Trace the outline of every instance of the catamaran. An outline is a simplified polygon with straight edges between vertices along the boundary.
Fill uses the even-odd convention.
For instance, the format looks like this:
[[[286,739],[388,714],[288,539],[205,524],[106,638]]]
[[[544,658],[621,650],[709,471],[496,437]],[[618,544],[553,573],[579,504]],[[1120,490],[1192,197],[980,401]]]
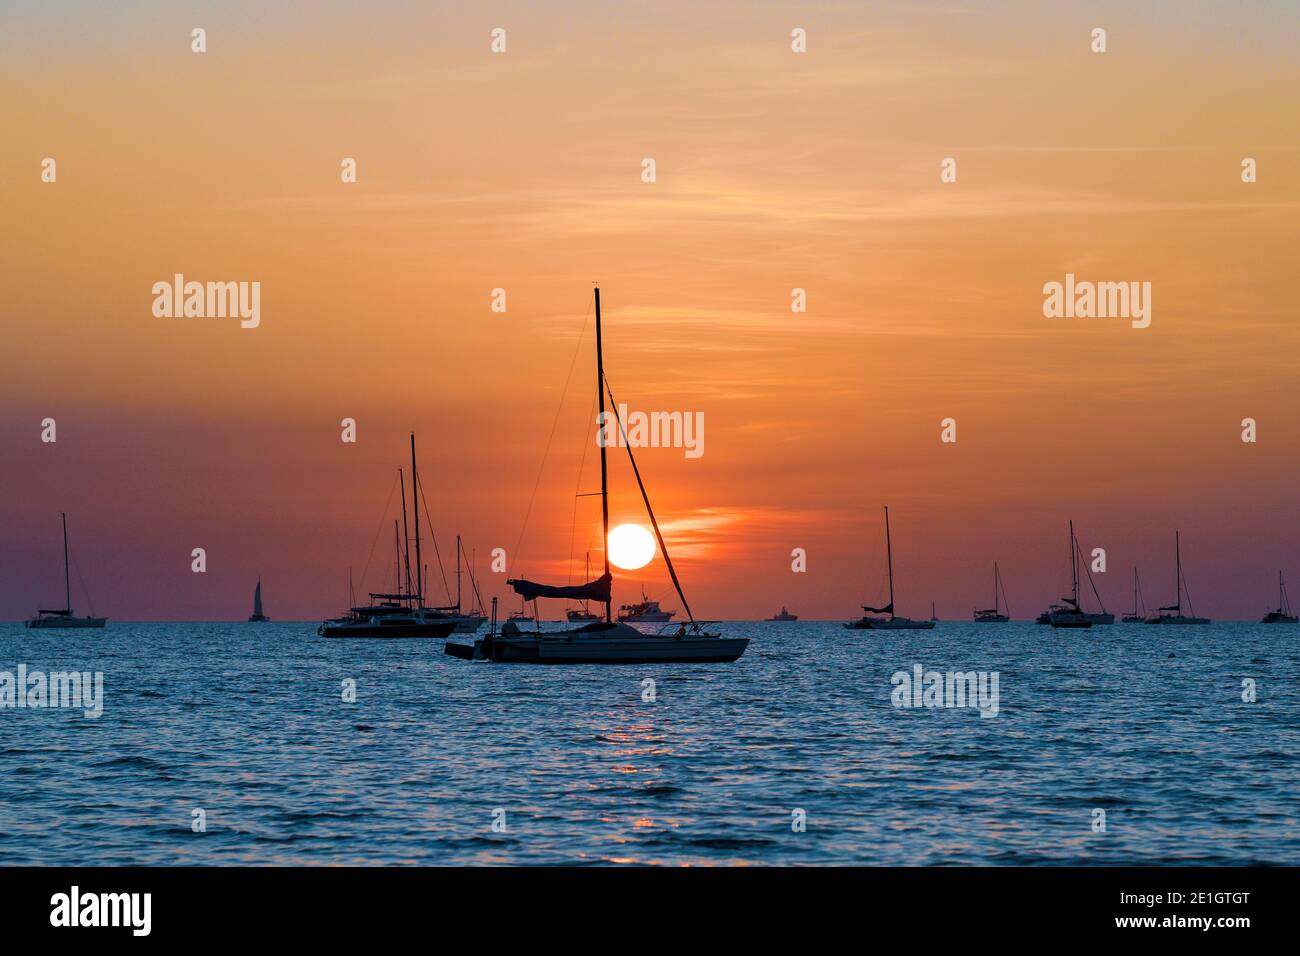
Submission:
[[[1292,614],[1284,584],[1282,572],[1279,570],[1279,604],[1277,610],[1268,612],[1260,622],[1266,624],[1295,624],[1300,623],[1300,618]]]
[[[889,593],[889,601],[885,606],[878,608],[862,606],[865,615],[857,620],[846,622],[844,626],[849,629],[932,629],[935,625],[932,606],[932,620],[915,620],[894,614],[895,601],[892,565],[892,541],[890,531],[888,507],[884,505]],[[886,617],[872,617],[873,613],[886,615]]]
[[[1006,599],[1004,587],[1000,578],[998,563],[994,562],[994,592],[995,600],[993,609],[975,610],[973,618],[975,623],[1006,623],[1010,620],[1009,603]],[[1001,594],[1002,604],[1006,609],[1006,613],[1002,613],[999,606],[999,594]]]
[[[263,611],[261,581],[259,576],[254,594],[253,603],[253,611],[248,619],[248,623],[269,622],[269,617],[265,616]]]
[[[612,617],[612,578],[608,550],[609,524],[607,441],[598,441],[601,467],[601,504],[604,551],[604,574],[578,586],[553,586],[520,579],[506,581],[525,602],[543,597],[579,601],[604,603],[604,619],[556,631],[527,630],[508,620],[497,634],[491,632],[471,646],[448,641],[444,652],[459,658],[533,664],[613,664],[735,661],[745,652],[749,638],[728,638],[705,630],[705,625],[714,622],[697,621],[691,612],[655,516],[614,396],[604,373],[600,293],[597,287],[594,292],[598,429],[616,423],[663,559],[689,622],[681,622],[673,633],[646,633]],[[608,394],[613,411],[606,418],[605,399]]]
[[[1072,593],[1070,597],[1062,597],[1060,603],[1051,606],[1036,619],[1038,624],[1049,624],[1057,628],[1087,628],[1097,625],[1113,625],[1115,616],[1106,610],[1092,578],[1091,571],[1083,560],[1081,550],[1070,520],[1069,525],[1069,546],[1071,566]],[[1079,567],[1081,563],[1084,567],[1091,587],[1101,611],[1097,612],[1084,612],[1080,603],[1080,584]]]
[[[91,616],[78,617],[73,614],[70,597],[69,553],[66,514],[61,512],[63,532],[65,578],[65,607],[61,609],[39,609],[36,617],[26,621],[26,627],[35,629],[54,628],[101,628],[105,626],[107,618]]]
[[[1140,589],[1140,585],[1138,573],[1138,569],[1134,566],[1134,607],[1132,613],[1124,615],[1122,619],[1122,623],[1144,623],[1147,618],[1145,608]]]
[[[421,549],[418,473],[416,466],[415,435],[411,434],[411,449],[416,559],[417,572],[413,581],[410,562],[409,539],[402,529],[406,529],[407,515],[404,477],[399,469],[402,504],[401,528],[394,522],[396,556],[394,570],[395,589],[393,593],[370,593],[371,604],[364,606],[351,607],[345,615],[323,622],[316,632],[324,638],[444,638],[457,628],[457,620],[435,609],[425,607]]]
[[[1176,591],[1177,599],[1175,605],[1158,608],[1158,614],[1147,619],[1146,624],[1202,625],[1210,623],[1209,619],[1195,616],[1191,603],[1190,595],[1187,596],[1188,609],[1193,613],[1185,616],[1182,612],[1183,595],[1186,589],[1181,568],[1180,545],[1180,536],[1177,530],[1175,534],[1176,554]]]

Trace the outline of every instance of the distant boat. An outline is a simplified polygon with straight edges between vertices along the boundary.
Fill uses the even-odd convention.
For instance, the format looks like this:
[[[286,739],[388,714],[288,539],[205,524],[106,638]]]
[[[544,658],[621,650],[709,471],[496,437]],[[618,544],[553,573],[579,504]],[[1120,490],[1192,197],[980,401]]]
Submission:
[[[994,562],[994,593],[995,599],[994,608],[974,611],[974,623],[1009,623],[1009,603],[1005,599],[1005,590],[1000,578],[998,563]],[[1007,613],[1001,613],[999,606],[999,593],[1001,593],[1002,603],[1006,608]]]
[[[589,601],[583,600],[581,608],[573,608],[566,611],[567,620],[572,623],[582,623],[596,621],[600,619],[598,615],[589,610]],[[590,580],[589,553],[587,551],[584,564],[585,572],[584,580]]]
[[[864,616],[857,620],[847,622],[844,626],[849,629],[932,629],[935,625],[935,620],[915,620],[895,615],[894,610],[895,602],[892,563],[892,541],[890,531],[888,506],[884,506],[887,553],[887,560],[889,591],[889,601],[884,607],[878,608],[863,606]],[[872,617],[871,614],[884,614],[888,617]]]
[[[666,611],[661,608],[659,602],[648,598],[643,591],[642,601],[632,604],[621,606],[616,619],[621,623],[662,623],[670,621],[675,615],[676,611]]]
[[[1188,608],[1192,611],[1192,615],[1183,615],[1182,610],[1183,596],[1185,589],[1181,567],[1180,544],[1180,536],[1177,530],[1175,534],[1176,554],[1176,589],[1177,599],[1175,605],[1158,608],[1158,614],[1147,619],[1146,624],[1200,625],[1210,623],[1209,619],[1195,616],[1189,596],[1187,600]]]
[[[787,609],[783,606],[780,612],[767,620],[772,621],[793,622],[798,620],[798,616],[789,613]]]
[[[558,631],[526,631],[507,620],[498,634],[489,629],[488,635],[469,646],[450,641],[443,648],[448,655],[463,659],[536,664],[601,664],[733,662],[742,656],[748,645],[749,638],[727,638],[705,630],[705,622],[694,619],[658,524],[630,442],[623,442],[664,563],[688,618],[671,634],[648,634],[612,617],[612,578],[609,561],[608,441],[600,440],[599,447],[601,482],[600,495],[605,571],[600,577],[577,586],[548,585],[521,579],[510,579],[506,581],[525,602],[543,597],[574,601],[604,603],[604,619],[580,624]],[[604,371],[600,293],[597,287],[594,291],[596,380],[599,435],[606,438],[612,425],[624,436],[625,426]],[[611,411],[606,413],[605,395],[609,395]],[[676,612],[660,612],[662,621]]]
[[[323,622],[316,633],[325,638],[368,638],[381,639],[446,637],[457,628],[457,620],[437,610],[424,607],[421,547],[418,473],[416,467],[415,438],[413,433],[410,439],[411,449],[416,559],[417,574],[412,579],[408,539],[402,531],[407,521],[405,482],[399,469],[402,503],[401,529],[394,521],[396,553],[395,562],[395,588],[393,593],[370,593],[371,604],[364,606],[351,607],[345,615]]]
[[[1268,612],[1260,623],[1267,624],[1295,624],[1300,623],[1300,618],[1292,614],[1285,588],[1282,574],[1279,570],[1279,605],[1277,610]]]
[[[1147,616],[1141,594],[1138,569],[1134,566],[1134,608],[1132,613],[1123,616],[1122,623],[1145,623]]]
[[[1115,616],[1106,610],[1091,576],[1091,572],[1082,558],[1082,554],[1070,520],[1069,525],[1069,546],[1071,566],[1072,593],[1070,597],[1062,597],[1060,603],[1051,606],[1035,620],[1040,624],[1048,624],[1058,628],[1080,628],[1098,625],[1113,625]],[[1079,565],[1083,564],[1101,612],[1084,612],[1080,603],[1080,584]]]
[[[248,619],[248,623],[265,622],[269,622],[270,618],[264,615],[263,611],[261,582],[259,577],[254,593],[253,604],[253,612]]]
[[[456,599],[454,604],[424,608],[428,612],[440,612],[446,617],[454,621],[456,633],[476,633],[486,620],[472,567],[470,569],[470,579],[475,598],[474,606],[466,613],[462,613],[462,563],[463,547],[460,535],[457,535],[456,544]]]
[[[932,601],[932,613],[930,619],[933,622],[938,622],[937,614],[935,608],[935,602]]]
[[[104,628],[107,618],[93,616],[77,617],[73,614],[70,599],[69,555],[66,514],[61,513],[63,533],[65,580],[65,607],[61,609],[39,609],[36,617],[26,621],[26,627],[34,629],[55,628]]]

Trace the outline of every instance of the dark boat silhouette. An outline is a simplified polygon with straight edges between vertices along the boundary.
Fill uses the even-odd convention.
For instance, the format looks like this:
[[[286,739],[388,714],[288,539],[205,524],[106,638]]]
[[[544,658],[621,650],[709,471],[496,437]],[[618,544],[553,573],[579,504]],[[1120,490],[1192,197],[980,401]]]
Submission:
[[[1182,613],[1183,596],[1187,590],[1185,584],[1181,567],[1180,534],[1177,530],[1175,534],[1176,568],[1176,593],[1177,597],[1175,605],[1158,608],[1157,615],[1149,618],[1145,623],[1155,625],[1202,625],[1211,623],[1209,619],[1195,616],[1189,594],[1187,598],[1188,609],[1193,613],[1186,615]]]
[[[69,554],[66,513],[61,513],[63,534],[65,582],[65,606],[61,609],[38,609],[37,616],[26,621],[25,626],[30,629],[104,628],[107,619],[103,617],[89,616],[78,617],[74,615],[70,600]]]
[[[1006,623],[1010,621],[1009,610],[1009,603],[1005,598],[1005,591],[1000,576],[998,563],[994,562],[994,607],[990,609],[974,610],[972,619],[977,623]],[[1002,603],[1006,608],[1006,613],[1002,613],[999,607],[999,596],[1001,592]]]
[[[253,605],[253,611],[247,620],[250,623],[269,622],[270,618],[264,615],[263,611],[261,581],[259,576],[254,594]]]
[[[1300,618],[1292,615],[1287,594],[1285,588],[1282,572],[1278,573],[1279,583],[1279,604],[1277,609],[1267,613],[1260,623],[1266,624],[1295,624],[1300,623]]]
[[[852,630],[867,629],[887,630],[892,629],[932,629],[935,625],[932,606],[932,620],[915,620],[895,614],[894,577],[892,567],[892,540],[890,532],[889,513],[888,506],[884,506],[889,594],[889,601],[884,607],[878,608],[863,606],[864,616],[856,620],[844,623],[845,627]],[[887,615],[883,617],[872,617],[873,614]]]

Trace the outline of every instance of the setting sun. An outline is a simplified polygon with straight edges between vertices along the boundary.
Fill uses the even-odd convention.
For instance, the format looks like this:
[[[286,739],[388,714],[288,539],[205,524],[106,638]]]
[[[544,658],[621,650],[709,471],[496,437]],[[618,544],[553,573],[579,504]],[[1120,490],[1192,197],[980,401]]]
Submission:
[[[645,566],[654,558],[656,550],[655,540],[649,531],[642,526],[634,524],[624,524],[616,527],[610,531],[608,539],[610,563],[623,570],[635,570]]]

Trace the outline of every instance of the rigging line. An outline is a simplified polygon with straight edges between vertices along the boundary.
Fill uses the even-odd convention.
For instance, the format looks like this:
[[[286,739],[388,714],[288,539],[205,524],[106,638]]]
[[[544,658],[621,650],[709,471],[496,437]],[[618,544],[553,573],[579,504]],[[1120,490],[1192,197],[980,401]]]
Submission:
[[[88,590],[85,585],[80,569],[75,556],[75,551],[69,546],[69,552],[70,562],[77,573],[79,582],[83,590],[83,594],[86,600],[90,612],[90,616],[94,617],[94,607]]]
[[[574,350],[569,369],[560,396],[550,433],[525,515],[515,546],[514,553],[518,557],[542,476],[563,407],[568,388],[585,335],[591,306],[589,301],[584,318],[584,323]]]
[[[617,410],[617,403],[606,377],[604,386],[609,395],[614,413],[635,476],[657,539],[673,584],[691,623],[698,631],[699,625],[695,620],[681,586],[665,543],[634,457],[621,418]]]
[[[445,569],[441,557],[431,519],[428,524],[430,538],[433,544],[448,603],[450,605],[450,591]],[[426,516],[431,515],[423,490],[423,483],[417,474],[416,480],[421,500],[424,504]],[[418,570],[423,574],[423,569]]]
[[[576,515],[582,480],[589,443],[585,438],[582,443],[582,451],[576,484],[571,525],[570,547],[569,551],[567,583],[572,584],[574,554],[574,544],[576,533]],[[588,420],[594,420],[594,412],[597,402],[593,397],[589,411]]]
[[[365,593],[365,583],[369,567],[375,551],[380,534],[385,529],[387,513],[398,484],[398,479],[394,478],[390,490],[380,522],[379,527],[375,533],[367,560],[363,568],[362,581],[363,593]]]
[[[1099,606],[1103,613],[1106,609],[1104,603],[1100,598],[1099,594],[1094,582],[1090,566],[1084,560],[1081,547],[1076,538],[1075,544],[1080,563],[1084,566],[1088,579],[1090,585]]]

